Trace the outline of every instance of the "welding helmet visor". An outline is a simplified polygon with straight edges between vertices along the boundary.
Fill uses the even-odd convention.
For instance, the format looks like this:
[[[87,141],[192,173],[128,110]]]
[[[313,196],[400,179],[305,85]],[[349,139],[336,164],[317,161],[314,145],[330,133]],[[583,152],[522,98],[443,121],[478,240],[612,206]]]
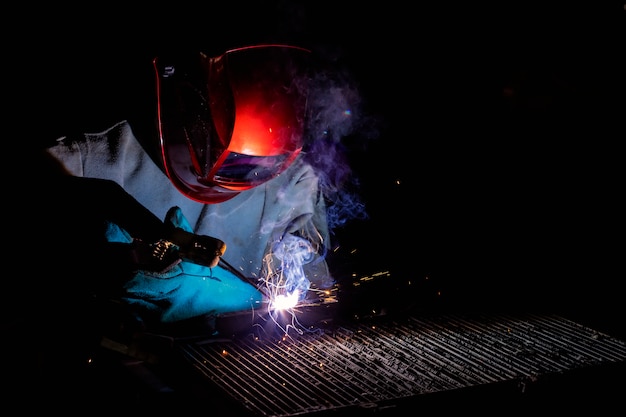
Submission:
[[[279,45],[259,45],[230,50],[219,56],[210,57],[202,53],[173,58],[155,58],[154,63],[157,79],[158,117],[161,151],[166,173],[178,190],[191,199],[209,204],[230,200],[240,192],[257,186],[275,177],[288,168],[302,148],[308,81],[307,71],[310,51],[298,47]]]

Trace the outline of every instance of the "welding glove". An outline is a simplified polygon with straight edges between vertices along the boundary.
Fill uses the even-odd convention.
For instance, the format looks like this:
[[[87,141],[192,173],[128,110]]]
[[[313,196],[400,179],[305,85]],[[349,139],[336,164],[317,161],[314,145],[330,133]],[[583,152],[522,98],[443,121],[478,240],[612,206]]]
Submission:
[[[219,265],[212,267],[201,265],[185,260],[181,260],[164,270],[159,272],[139,269],[125,285],[122,300],[139,311],[141,316],[164,323],[169,323],[201,316],[215,316],[225,313],[255,309],[259,307],[263,297],[258,289]],[[106,233],[106,241],[131,245],[134,237],[115,223],[108,223]],[[187,232],[192,232],[192,229],[179,207],[173,207],[166,215],[165,224],[179,228]]]

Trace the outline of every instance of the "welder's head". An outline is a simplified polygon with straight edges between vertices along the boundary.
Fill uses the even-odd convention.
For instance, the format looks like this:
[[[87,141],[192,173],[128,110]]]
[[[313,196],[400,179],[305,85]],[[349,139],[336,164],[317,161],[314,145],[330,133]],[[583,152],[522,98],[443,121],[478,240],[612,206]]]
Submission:
[[[281,45],[259,45],[230,50],[219,56],[211,57],[201,53],[168,59],[160,56],[153,61],[157,75],[158,119],[162,155],[166,173],[178,190],[191,199],[209,204],[222,202],[232,198],[242,191],[258,186],[275,177],[288,168],[303,147],[304,122],[307,93],[307,71],[310,52],[303,48]]]

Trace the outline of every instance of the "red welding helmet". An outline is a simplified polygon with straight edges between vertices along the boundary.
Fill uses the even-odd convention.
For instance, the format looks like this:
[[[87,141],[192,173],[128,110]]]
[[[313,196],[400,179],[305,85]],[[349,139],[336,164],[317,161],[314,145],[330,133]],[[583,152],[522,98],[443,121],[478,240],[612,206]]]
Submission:
[[[288,168],[302,148],[307,91],[307,62],[311,52],[299,47],[280,45],[258,45],[230,50],[219,56],[213,57],[200,53],[169,59],[157,57],[154,61],[157,78],[158,116],[161,150],[166,173],[178,190],[191,199],[208,204],[223,202],[232,198],[242,191],[250,189],[272,179]]]

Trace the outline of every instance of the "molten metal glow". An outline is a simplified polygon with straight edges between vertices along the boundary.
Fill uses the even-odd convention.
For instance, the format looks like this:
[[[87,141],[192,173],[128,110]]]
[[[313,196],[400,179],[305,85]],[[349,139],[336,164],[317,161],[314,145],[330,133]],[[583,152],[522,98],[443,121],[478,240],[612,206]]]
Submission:
[[[298,290],[296,290],[290,294],[281,294],[277,295],[272,301],[271,299],[271,304],[270,308],[274,310],[286,310],[294,308],[297,305],[300,295]]]

